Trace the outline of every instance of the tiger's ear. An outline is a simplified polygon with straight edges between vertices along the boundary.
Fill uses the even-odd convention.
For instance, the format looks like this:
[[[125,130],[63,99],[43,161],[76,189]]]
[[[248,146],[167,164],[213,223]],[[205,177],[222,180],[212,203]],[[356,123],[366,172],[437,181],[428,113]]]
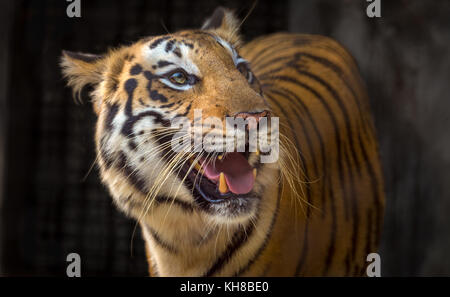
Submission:
[[[74,97],[79,100],[83,88],[87,85],[96,85],[102,81],[102,74],[105,68],[105,60],[102,56],[98,55],[74,52],[67,51],[63,51],[60,64],[64,76],[67,80],[69,85],[72,89]],[[98,104],[93,103],[95,112],[97,112]]]
[[[240,24],[238,19],[232,10],[222,7],[217,7],[214,12],[204,23],[201,29],[210,31],[216,34],[237,48],[241,43],[241,38],[240,34],[239,29]]]

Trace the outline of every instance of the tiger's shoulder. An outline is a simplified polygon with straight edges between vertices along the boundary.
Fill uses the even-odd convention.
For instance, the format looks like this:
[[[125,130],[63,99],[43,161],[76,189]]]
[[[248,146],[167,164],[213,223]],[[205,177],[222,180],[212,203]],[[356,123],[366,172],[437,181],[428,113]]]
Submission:
[[[322,66],[339,74],[345,74],[359,78],[357,83],[360,83],[358,66],[355,60],[348,50],[340,43],[332,38],[320,35],[303,34],[293,33],[275,33],[254,39],[246,44],[240,49],[241,55],[249,61],[256,76],[262,81],[277,74],[280,75],[289,71],[289,67],[300,65],[302,69],[315,70],[313,65]]]

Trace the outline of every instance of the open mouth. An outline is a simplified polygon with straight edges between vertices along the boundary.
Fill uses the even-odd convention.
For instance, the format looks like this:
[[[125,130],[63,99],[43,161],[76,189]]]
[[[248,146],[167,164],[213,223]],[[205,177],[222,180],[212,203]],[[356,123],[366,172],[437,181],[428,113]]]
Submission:
[[[257,175],[257,168],[250,165],[249,160],[250,152],[231,152],[220,155],[213,159],[197,158],[195,157],[191,158],[189,163],[184,170],[186,172],[191,168],[187,176],[188,182],[192,187],[195,198],[211,203],[220,203],[239,198],[255,198],[256,196],[252,193]]]

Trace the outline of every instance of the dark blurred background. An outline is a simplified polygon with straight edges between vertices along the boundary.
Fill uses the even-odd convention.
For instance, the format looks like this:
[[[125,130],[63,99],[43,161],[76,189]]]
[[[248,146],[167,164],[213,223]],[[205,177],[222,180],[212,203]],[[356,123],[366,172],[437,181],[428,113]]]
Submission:
[[[81,254],[83,275],[147,275],[144,248],[139,230],[133,240],[132,234],[135,223],[116,210],[104,187],[100,184],[97,169],[90,170],[95,158],[93,139],[95,117],[89,104],[76,105],[61,76],[58,61],[62,49],[102,53],[111,47],[130,43],[144,36],[160,34],[185,28],[198,28],[218,5],[234,8],[242,19],[254,2],[237,0],[159,1],[134,0],[118,1],[81,0],[81,18],[67,18],[65,0],[0,1],[0,211],[0,275],[65,275],[67,254],[74,252]],[[259,35],[282,31],[322,34],[338,39],[355,56],[369,92],[379,138],[385,177],[387,199],[381,251],[382,276],[397,276],[450,275],[450,258],[446,253],[450,248],[450,49],[450,0],[429,1],[381,0],[381,18],[369,18],[366,14],[367,1],[361,0],[291,0],[287,1],[260,1],[243,26],[242,31],[247,41]]]

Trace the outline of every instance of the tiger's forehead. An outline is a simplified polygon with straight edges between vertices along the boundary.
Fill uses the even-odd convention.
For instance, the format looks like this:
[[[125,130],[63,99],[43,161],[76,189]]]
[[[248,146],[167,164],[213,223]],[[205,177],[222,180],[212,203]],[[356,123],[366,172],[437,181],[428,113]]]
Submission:
[[[219,49],[224,48],[221,52],[227,56],[231,57],[235,65],[239,61],[239,56],[233,46],[218,36],[204,31],[187,31],[170,35],[158,36],[145,40],[142,45],[140,52],[144,64],[152,68],[156,73],[162,71],[163,67],[165,71],[171,68],[182,68],[188,72],[199,76],[202,74],[198,63],[204,56],[211,53],[211,49]],[[220,51],[214,51],[217,55]]]

